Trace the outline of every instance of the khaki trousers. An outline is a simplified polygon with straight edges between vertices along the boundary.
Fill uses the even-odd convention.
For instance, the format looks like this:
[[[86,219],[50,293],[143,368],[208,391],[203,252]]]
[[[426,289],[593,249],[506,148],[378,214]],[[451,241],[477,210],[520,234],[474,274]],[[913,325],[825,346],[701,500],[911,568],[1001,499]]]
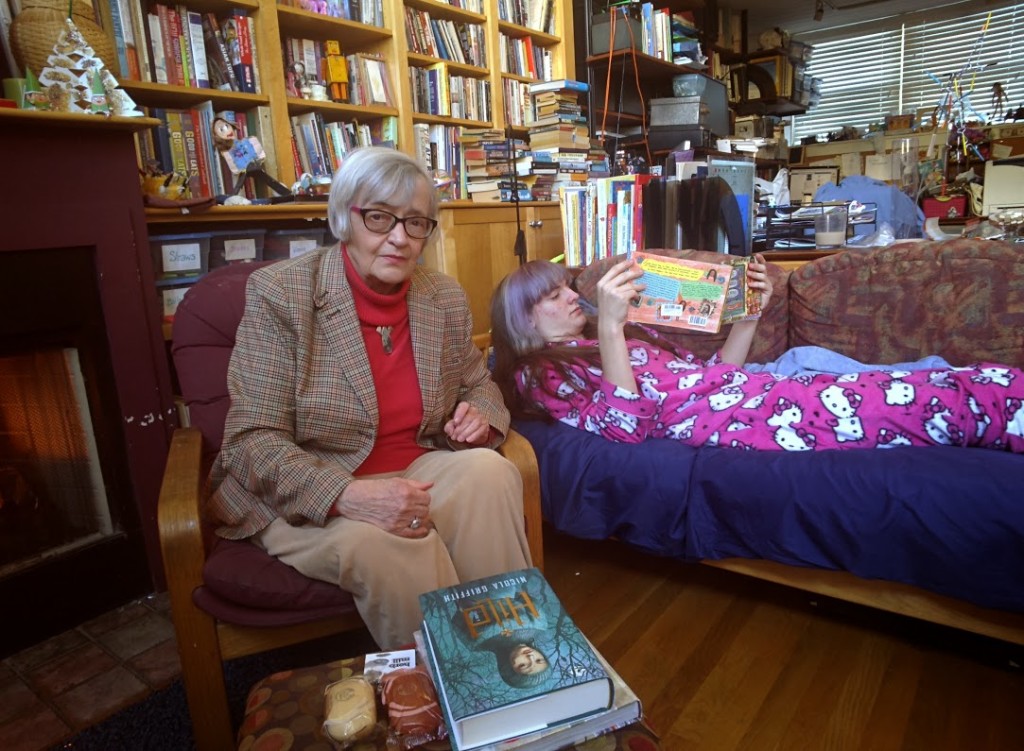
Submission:
[[[404,472],[385,474],[432,482],[430,516],[436,527],[422,540],[397,537],[369,523],[334,516],[324,527],[312,525],[293,526],[279,518],[251,540],[306,576],[333,583],[352,593],[358,610],[381,650],[413,643],[413,632],[421,627],[422,616],[417,595],[434,589],[532,565],[524,528],[521,478],[516,467],[493,450],[480,448],[458,451],[432,451],[414,461]]]

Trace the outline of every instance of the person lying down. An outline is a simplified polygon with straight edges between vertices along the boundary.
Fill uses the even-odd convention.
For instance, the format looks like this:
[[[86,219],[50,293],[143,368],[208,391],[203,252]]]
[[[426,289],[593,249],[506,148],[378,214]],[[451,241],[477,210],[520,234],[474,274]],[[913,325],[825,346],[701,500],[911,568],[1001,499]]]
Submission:
[[[1005,365],[984,362],[969,366],[792,375],[743,368],[758,324],[757,320],[734,323],[721,349],[706,362],[651,329],[626,321],[628,306],[643,288],[641,268],[629,259],[616,264],[597,282],[597,319],[585,315],[566,267],[545,261],[528,262],[501,281],[493,296],[491,315],[495,362],[494,377],[514,417],[554,419],[613,441],[635,443],[654,438],[669,438],[694,446],[718,446],[751,450],[795,451],[935,445],[970,446],[1024,453],[1024,371]],[[749,266],[750,283],[766,305],[773,292],[763,257],[757,254]]]

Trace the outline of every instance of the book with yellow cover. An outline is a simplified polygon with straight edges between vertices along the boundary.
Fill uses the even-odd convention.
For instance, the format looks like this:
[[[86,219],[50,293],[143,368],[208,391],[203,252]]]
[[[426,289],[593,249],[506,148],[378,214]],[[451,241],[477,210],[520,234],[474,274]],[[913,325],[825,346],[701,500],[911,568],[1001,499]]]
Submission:
[[[644,272],[639,282],[645,285],[645,289],[635,300],[628,313],[628,320],[640,323],[714,333],[719,331],[723,325],[758,318],[761,312],[761,294],[746,285],[746,271],[750,258],[724,255],[721,262],[710,262],[655,255],[647,252],[637,252],[633,256]]]

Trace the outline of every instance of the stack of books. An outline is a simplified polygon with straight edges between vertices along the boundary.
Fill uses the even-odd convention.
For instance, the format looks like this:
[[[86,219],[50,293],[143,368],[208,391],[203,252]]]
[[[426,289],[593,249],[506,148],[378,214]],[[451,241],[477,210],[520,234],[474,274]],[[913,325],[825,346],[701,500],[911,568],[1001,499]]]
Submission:
[[[553,751],[624,727],[640,720],[643,712],[638,697],[580,632],[539,570],[531,567],[422,594],[419,598],[425,621],[416,641],[433,676],[453,751]]]
[[[589,90],[588,83],[567,79],[559,79],[529,84],[531,100],[532,118],[527,121],[530,153],[533,160],[533,172],[538,176],[532,189],[535,200],[548,200],[557,195],[559,186],[585,182],[589,175],[588,155],[591,149],[589,128],[578,97]]]
[[[459,140],[461,145],[467,193],[474,202],[496,202],[514,200],[510,190],[515,182],[520,190],[519,200],[530,200],[531,196],[528,185],[531,180],[531,170],[532,160],[526,154],[526,143],[521,139],[508,137],[502,131],[495,129],[476,129],[463,127]]]

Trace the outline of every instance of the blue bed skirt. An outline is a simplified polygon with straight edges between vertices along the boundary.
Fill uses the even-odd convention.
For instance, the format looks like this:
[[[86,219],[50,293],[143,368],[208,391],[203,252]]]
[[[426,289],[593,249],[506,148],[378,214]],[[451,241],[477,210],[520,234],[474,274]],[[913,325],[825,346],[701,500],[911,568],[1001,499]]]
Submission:
[[[691,561],[735,557],[768,559],[787,564],[848,571],[861,577],[902,582],[992,608],[1024,612],[1024,456],[988,450],[941,447],[808,452],[750,452],[719,448],[695,449],[670,440],[653,440],[638,445],[618,444],[561,424],[519,421],[513,426],[532,443],[539,462],[544,518],[558,530],[585,539],[616,538],[655,554]]]

